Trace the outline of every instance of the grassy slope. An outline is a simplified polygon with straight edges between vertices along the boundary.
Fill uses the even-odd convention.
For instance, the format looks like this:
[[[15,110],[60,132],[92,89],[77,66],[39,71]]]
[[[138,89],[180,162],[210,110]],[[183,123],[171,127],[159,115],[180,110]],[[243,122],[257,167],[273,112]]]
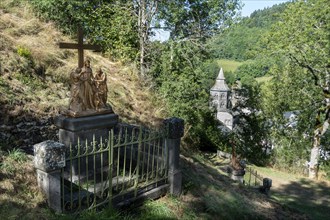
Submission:
[[[56,139],[56,128],[52,122],[52,117],[58,115],[61,110],[67,108],[69,101],[69,75],[77,66],[77,52],[73,50],[67,50],[59,49],[58,42],[75,42],[76,40],[63,35],[57,29],[54,24],[47,22],[42,22],[31,13],[31,9],[23,1],[7,0],[1,0],[0,5],[0,113],[0,149],[7,150],[18,147],[28,149],[34,144],[47,139]],[[115,113],[120,114],[120,121],[148,126],[157,126],[166,114],[162,101],[154,95],[148,79],[141,79],[133,65],[126,65],[112,62],[98,54],[86,51],[86,56],[90,58],[93,71],[101,67],[108,77],[108,101],[112,106]]]
[[[222,60],[218,60],[218,65],[219,63],[220,67],[222,67],[225,72],[233,72],[243,63],[241,62],[240,62],[232,60],[220,59]]]
[[[0,90],[1,94],[0,101],[9,115],[19,116],[27,113],[39,116],[53,116],[68,105],[69,99],[69,74],[76,67],[77,59],[77,53],[72,50],[67,50],[59,49],[58,42],[72,42],[76,39],[70,39],[62,35],[55,27],[52,23],[45,23],[36,18],[31,12],[30,8],[23,3],[16,3],[20,1],[6,0],[1,2],[0,13],[0,53],[1,71]],[[157,123],[160,117],[164,116],[164,110],[163,106],[157,98],[153,95],[146,79],[141,80],[138,76],[136,70],[132,67],[112,62],[98,54],[87,51],[86,56],[90,58],[92,67],[95,71],[98,67],[102,67],[108,76],[108,85],[109,89],[108,100],[111,104],[115,112],[121,115],[121,119],[127,122],[144,124],[149,125]]]
[[[1,126],[13,123],[25,122],[28,116],[35,120],[52,116],[58,114],[59,110],[67,105],[69,97],[68,76],[70,71],[75,67],[77,58],[75,52],[58,49],[56,42],[71,40],[57,31],[53,24],[42,22],[33,16],[28,6],[20,4],[13,0],[3,0],[0,6],[0,46],[1,60],[0,97],[1,111],[0,122]],[[136,219],[211,219],[268,218],[272,219],[293,217],[304,218],[305,216],[291,210],[287,210],[277,203],[270,200],[265,196],[245,188],[231,181],[212,163],[213,157],[205,158],[197,154],[187,157],[182,155],[181,162],[183,174],[183,195],[178,198],[167,196],[155,201],[149,201],[142,207],[115,215],[111,214],[106,210],[98,214],[92,213],[86,213],[79,219]],[[0,219],[70,219],[70,216],[57,216],[46,207],[45,199],[38,189],[31,158],[18,151],[12,151],[8,154],[0,154]],[[124,121],[149,125],[156,125],[164,114],[164,110],[160,101],[151,92],[148,83],[138,77],[134,68],[111,62],[96,53],[86,53],[92,60],[92,66],[102,66],[108,75],[109,82],[109,102]]]
[[[273,182],[272,191],[272,198],[276,201],[289,207],[293,209],[299,210],[307,215],[311,219],[330,219],[330,182],[324,181],[314,181],[300,175],[296,175],[283,172],[269,168],[261,167],[253,167],[262,175],[271,178]]]
[[[42,140],[52,137],[56,138],[56,127],[46,124],[42,134],[28,131],[19,132],[20,129],[30,123],[37,124],[50,119],[58,114],[60,110],[67,107],[69,100],[69,73],[75,68],[77,61],[77,52],[59,49],[57,43],[61,41],[70,42],[75,41],[62,35],[52,23],[41,21],[34,16],[29,6],[22,1],[10,0],[1,0],[0,5],[0,219],[47,219],[55,217],[46,207],[45,199],[37,187],[36,177],[31,158],[25,156],[20,152],[12,149],[24,145],[26,136],[38,136]],[[98,54],[87,52],[87,56],[91,58],[93,68],[101,67],[108,75],[108,101],[122,121],[148,126],[157,126],[165,114],[163,104],[153,93],[146,79],[140,79],[134,67],[112,62]],[[35,144],[38,139],[34,139],[28,144]]]

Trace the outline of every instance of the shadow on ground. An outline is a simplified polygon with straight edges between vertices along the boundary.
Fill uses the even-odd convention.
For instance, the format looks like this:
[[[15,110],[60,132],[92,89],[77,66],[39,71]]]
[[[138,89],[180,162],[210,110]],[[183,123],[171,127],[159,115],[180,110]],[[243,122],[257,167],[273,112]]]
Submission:
[[[194,213],[198,213],[198,218],[207,219],[293,219],[309,219],[306,215],[294,209],[289,209],[254,189],[239,184],[231,180],[223,173],[219,171],[219,165],[223,166],[225,163],[221,162],[215,166],[212,162],[212,158],[208,156],[204,158],[188,157],[182,156],[181,164],[183,172],[183,194],[180,199],[185,203],[187,209],[194,209]]]
[[[309,218],[314,219],[330,219],[330,188],[326,182],[319,182],[311,180],[304,178],[302,178],[297,181],[292,181],[287,184],[280,185],[276,188],[272,189],[272,198],[281,203],[289,207],[300,211],[306,214]]]

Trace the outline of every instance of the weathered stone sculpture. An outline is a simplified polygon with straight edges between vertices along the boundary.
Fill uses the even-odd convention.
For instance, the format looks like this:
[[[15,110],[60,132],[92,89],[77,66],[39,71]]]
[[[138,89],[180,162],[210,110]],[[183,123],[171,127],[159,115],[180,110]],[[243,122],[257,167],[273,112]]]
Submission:
[[[107,79],[106,75],[102,70],[101,68],[100,68],[94,78],[94,82],[96,87],[96,93],[97,91],[95,102],[96,100],[96,109],[99,110],[107,107],[107,94],[108,90],[107,85]]]
[[[72,72],[70,76],[71,86],[71,96],[70,100],[69,109],[73,111],[74,112],[81,112],[82,110],[82,104],[80,91],[81,91],[80,87],[81,85],[80,76],[81,68],[77,68],[76,70]]]
[[[94,77],[90,64],[89,60],[84,61],[84,50],[100,50],[100,47],[96,45],[84,44],[83,41],[83,32],[81,28],[78,28],[78,43],[64,43],[62,42],[59,44],[60,48],[71,49],[78,49],[78,68],[70,74],[71,86],[71,94],[69,106],[69,109],[61,113],[70,117],[80,117],[96,115],[102,114],[113,113],[110,105],[107,104],[107,93],[108,91],[106,81],[106,76],[104,72],[100,69]]]
[[[79,117],[91,115],[95,115],[112,112],[111,107],[107,103],[107,92],[108,92],[105,74],[100,68],[94,77],[92,70],[90,66],[90,61],[86,60],[83,68],[78,68],[70,74],[71,82],[71,95],[69,107],[68,111],[64,112],[64,114],[73,117]]]

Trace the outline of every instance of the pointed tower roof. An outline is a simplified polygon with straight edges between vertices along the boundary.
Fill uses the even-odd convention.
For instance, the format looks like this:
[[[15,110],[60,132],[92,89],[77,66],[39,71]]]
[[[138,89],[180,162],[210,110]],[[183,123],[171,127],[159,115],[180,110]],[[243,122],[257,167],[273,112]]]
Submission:
[[[214,85],[211,89],[211,91],[230,91],[230,90],[225,81],[224,72],[223,74],[223,69],[221,68],[217,78],[216,77],[216,81]]]

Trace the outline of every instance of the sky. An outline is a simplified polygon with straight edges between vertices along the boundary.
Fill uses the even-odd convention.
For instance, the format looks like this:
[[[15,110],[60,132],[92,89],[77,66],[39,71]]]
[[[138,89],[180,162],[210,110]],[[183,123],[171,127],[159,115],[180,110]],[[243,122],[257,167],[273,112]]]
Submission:
[[[254,11],[259,9],[263,9],[266,7],[270,7],[273,5],[283,3],[289,1],[287,0],[242,0],[242,1],[244,5],[242,9],[242,16],[248,16]]]
[[[283,3],[288,1],[290,0],[242,0],[243,6],[242,10],[241,11],[241,15],[245,17],[245,16],[249,16],[250,14],[256,10],[261,9],[265,9],[263,8],[274,6],[272,5]],[[156,31],[156,36],[152,37],[153,40],[159,40],[163,41],[168,39],[169,37],[169,32],[168,32],[160,30]]]

